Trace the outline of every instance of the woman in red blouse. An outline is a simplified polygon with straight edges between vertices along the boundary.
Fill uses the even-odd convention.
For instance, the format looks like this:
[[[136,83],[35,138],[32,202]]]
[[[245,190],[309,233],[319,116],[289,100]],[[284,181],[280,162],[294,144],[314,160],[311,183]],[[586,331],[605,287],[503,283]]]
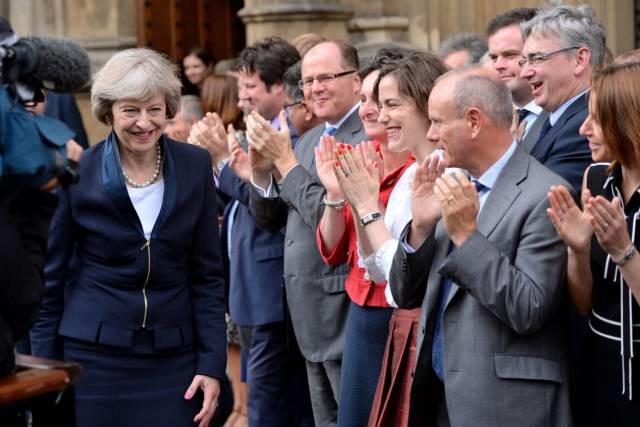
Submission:
[[[337,264],[348,262],[350,269],[344,286],[351,300],[342,360],[342,368],[338,414],[338,426],[365,426],[368,421],[380,371],[388,333],[388,326],[392,311],[386,300],[384,293],[386,283],[375,283],[365,269],[360,266],[357,245],[357,227],[354,221],[360,221],[364,227],[369,222],[381,220],[381,216],[373,215],[361,220],[367,213],[354,211],[346,204],[333,170],[336,150],[357,150],[378,173],[380,180],[379,196],[380,212],[384,212],[390,194],[399,177],[414,160],[407,151],[394,153],[387,150],[387,132],[384,126],[378,122],[378,108],[372,97],[373,87],[378,75],[378,69],[382,64],[372,62],[360,70],[362,80],[360,114],[367,136],[374,141],[365,142],[356,147],[336,143],[332,137],[325,138],[316,150],[316,163],[319,177],[327,190],[324,213],[317,230],[318,247],[326,263]],[[402,50],[393,55],[400,59]]]

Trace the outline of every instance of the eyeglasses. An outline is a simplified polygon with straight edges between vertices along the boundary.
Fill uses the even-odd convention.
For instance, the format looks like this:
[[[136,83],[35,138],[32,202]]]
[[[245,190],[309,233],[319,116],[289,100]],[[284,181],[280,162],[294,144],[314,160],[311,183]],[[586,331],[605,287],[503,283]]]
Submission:
[[[284,105],[283,108],[288,116],[289,114],[290,116],[292,108],[303,103],[301,102],[303,101],[298,101],[293,103],[287,104]]]
[[[298,81],[298,86],[300,89],[311,88],[314,81],[316,81],[323,86],[331,83],[338,78],[344,76],[351,74],[356,72],[358,70],[350,70],[339,73],[333,74],[325,74],[313,77],[311,77]]]
[[[521,68],[528,63],[533,66],[541,63],[547,61],[551,57],[560,53],[581,48],[580,46],[575,46],[553,51],[545,54],[541,53],[531,54],[526,57],[523,57],[518,63]]]

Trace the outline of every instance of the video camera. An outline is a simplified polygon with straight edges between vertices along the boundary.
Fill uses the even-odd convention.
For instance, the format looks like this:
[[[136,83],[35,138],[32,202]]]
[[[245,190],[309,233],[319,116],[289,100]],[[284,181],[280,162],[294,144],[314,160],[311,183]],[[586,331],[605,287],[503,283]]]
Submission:
[[[75,136],[66,125],[58,120],[42,116],[33,116],[24,107],[25,102],[43,102],[42,89],[63,92],[73,92],[83,88],[90,79],[90,62],[85,50],[70,40],[39,37],[16,38],[12,33],[2,33],[0,24],[0,69],[2,80],[0,87],[0,194],[15,187],[34,186],[40,187],[56,176],[62,184],[74,182],[77,177],[74,168],[69,167],[66,154],[66,143]]]

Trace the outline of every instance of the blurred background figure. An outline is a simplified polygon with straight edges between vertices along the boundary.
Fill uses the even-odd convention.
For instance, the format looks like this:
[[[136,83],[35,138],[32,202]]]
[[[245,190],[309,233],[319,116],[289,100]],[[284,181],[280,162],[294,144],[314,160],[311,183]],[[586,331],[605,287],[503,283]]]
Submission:
[[[441,44],[436,55],[450,68],[456,68],[479,62],[488,49],[487,45],[484,39],[481,35],[473,33],[463,32],[454,35],[444,40]]]
[[[165,134],[175,141],[186,142],[192,125],[201,119],[203,116],[200,100],[196,95],[182,95],[180,102],[180,109],[172,119],[167,120],[167,124],[165,128]]]
[[[215,61],[213,55],[209,52],[201,48],[197,47],[190,50],[188,54],[183,58],[182,63],[183,71],[185,79],[183,93],[188,94],[199,95],[204,81],[207,76],[212,73],[215,65]]]
[[[312,48],[319,43],[327,41],[327,38],[319,34],[313,33],[306,33],[298,36],[293,39],[291,43],[298,51],[301,58]]]

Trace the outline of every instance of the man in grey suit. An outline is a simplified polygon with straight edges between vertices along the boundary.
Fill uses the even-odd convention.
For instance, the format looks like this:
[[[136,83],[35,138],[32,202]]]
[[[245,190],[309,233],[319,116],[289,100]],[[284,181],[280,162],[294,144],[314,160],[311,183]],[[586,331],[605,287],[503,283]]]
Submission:
[[[344,288],[347,266],[330,267],[321,260],[316,241],[316,229],[325,208],[330,209],[339,201],[326,201],[325,190],[317,176],[314,150],[322,135],[334,135],[338,141],[350,144],[358,143],[366,137],[358,115],[360,80],[357,73],[359,64],[356,49],[340,41],[330,41],[316,45],[303,58],[301,87],[315,114],[326,122],[301,136],[293,151],[288,141],[287,130],[276,132],[263,125],[255,114],[248,124],[248,135],[254,187],[251,194],[251,210],[258,224],[267,229],[276,229],[286,224],[284,277],[288,304],[295,332],[302,354],[306,359],[311,398],[316,426],[331,426],[336,424],[339,395],[340,365],[349,301]],[[277,185],[273,178],[281,177]]]
[[[469,180],[463,173],[443,174],[443,166],[433,157],[419,168],[412,194],[413,220],[404,231],[392,268],[390,282],[394,299],[403,308],[423,307],[418,344],[418,355],[411,395],[410,425],[463,426],[571,426],[563,327],[559,309],[565,297],[566,251],[546,215],[548,190],[551,185],[566,185],[565,181],[541,165],[521,149],[511,136],[512,101],[509,89],[480,69],[468,69],[449,71],[438,81],[429,98],[429,115],[432,121],[427,137],[443,148],[446,165],[466,169],[470,175]]]
[[[536,15],[537,10],[533,8],[515,8],[493,18],[487,25],[487,35],[488,53],[499,79],[504,82],[511,91],[514,107],[518,114],[518,121],[517,138],[522,144],[525,151],[529,152],[538,139],[542,126],[549,114],[536,104],[528,81],[520,77],[521,67],[519,63],[522,58],[522,51],[524,44],[520,24],[530,20]]]

